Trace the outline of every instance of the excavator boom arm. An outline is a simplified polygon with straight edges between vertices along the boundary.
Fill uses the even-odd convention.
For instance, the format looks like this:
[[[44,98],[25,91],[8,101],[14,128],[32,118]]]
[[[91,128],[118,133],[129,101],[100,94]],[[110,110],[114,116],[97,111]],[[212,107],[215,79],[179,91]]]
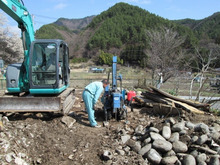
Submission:
[[[31,16],[26,8],[20,0],[0,0],[0,8],[18,23],[18,27],[21,29],[22,35],[22,39],[24,51],[24,60],[21,66],[20,71],[19,81],[15,81],[16,85],[17,86],[12,88],[7,86],[7,90],[11,92],[23,92],[23,91],[27,92],[29,89],[29,71],[28,73],[29,67],[29,54],[31,43],[35,40],[34,35],[34,30]],[[6,75],[6,78],[10,81],[8,77]],[[12,73],[9,74],[10,76],[14,73],[10,74]]]

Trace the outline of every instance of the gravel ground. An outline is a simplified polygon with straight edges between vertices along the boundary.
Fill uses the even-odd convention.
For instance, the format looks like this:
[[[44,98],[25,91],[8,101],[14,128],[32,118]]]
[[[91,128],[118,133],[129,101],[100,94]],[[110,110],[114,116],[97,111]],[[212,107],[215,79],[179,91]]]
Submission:
[[[46,113],[25,113],[13,114],[9,116],[2,114],[0,125],[0,142],[1,146],[0,155],[0,164],[11,165],[15,164],[19,165],[34,164],[52,165],[50,164],[61,165],[84,164],[90,165],[95,164],[150,164],[139,154],[126,147],[126,145],[121,143],[121,130],[126,130],[131,137],[137,126],[141,125],[145,128],[151,126],[161,130],[166,119],[170,117],[165,118],[156,114],[152,114],[147,108],[135,107],[133,112],[128,112],[128,121],[119,121],[111,120],[108,126],[99,128],[94,128],[90,127],[86,112],[84,110],[84,104],[81,99],[81,92],[76,90],[76,102],[69,116],[63,116]],[[187,121],[192,121],[197,123],[202,122],[210,126],[212,125],[214,121],[219,121],[219,117],[211,115],[196,115],[183,113],[181,116],[176,116],[172,117],[177,121],[181,121],[183,119]],[[96,119],[99,124],[103,125],[104,114],[101,109],[102,105],[99,102],[96,114]],[[125,152],[127,148],[130,152]],[[108,156],[108,151],[112,152]],[[107,159],[104,155],[107,153]]]

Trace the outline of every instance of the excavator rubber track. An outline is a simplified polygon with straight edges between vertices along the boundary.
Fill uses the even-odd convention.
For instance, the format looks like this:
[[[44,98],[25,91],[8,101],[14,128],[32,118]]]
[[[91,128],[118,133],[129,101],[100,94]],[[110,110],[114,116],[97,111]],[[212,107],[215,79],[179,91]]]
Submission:
[[[48,96],[40,95],[36,96],[30,95],[25,95],[17,96],[5,95],[0,97],[0,112],[51,112],[60,113],[64,115],[68,114],[74,105],[75,99],[74,92],[75,94],[75,89],[71,88],[68,88],[60,94],[55,96],[53,95]]]

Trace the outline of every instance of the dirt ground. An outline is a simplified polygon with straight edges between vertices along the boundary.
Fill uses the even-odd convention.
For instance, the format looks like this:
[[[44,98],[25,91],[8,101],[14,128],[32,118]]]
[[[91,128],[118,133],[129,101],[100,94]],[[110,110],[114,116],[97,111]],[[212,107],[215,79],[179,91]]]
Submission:
[[[60,165],[85,164],[83,165],[101,164],[105,164],[106,162],[102,160],[101,156],[104,150],[115,150],[118,146],[119,137],[118,135],[118,131],[126,127],[126,120],[119,121],[111,120],[108,127],[94,128],[90,127],[86,112],[84,110],[84,104],[81,99],[81,91],[76,91],[76,95],[77,99],[70,115],[70,116],[77,121],[69,128],[61,121],[64,116],[46,113],[22,113],[11,115],[7,117],[9,121],[5,123],[0,135],[0,143],[2,143],[5,138],[9,141],[9,148],[1,146],[0,156],[0,163],[5,164],[16,164],[11,162],[7,163],[5,155],[13,153],[18,157],[20,156],[27,164]],[[145,126],[153,125],[155,127],[159,129],[165,118],[151,113],[147,113],[147,109],[139,107],[135,107],[133,112],[128,112],[128,117],[129,127],[135,129],[137,125],[141,124]],[[210,124],[218,117],[212,115],[200,116],[189,114],[185,114],[182,116],[176,116],[175,118],[180,120],[183,117],[194,122],[202,122]],[[102,106],[99,102],[96,114],[96,119],[98,123],[102,125],[104,120],[104,114],[101,108]],[[137,155],[131,155],[125,159],[127,159],[127,163],[123,162],[119,162],[115,164],[138,164],[135,159]],[[117,162],[117,160],[113,160],[113,162]],[[7,119],[3,117],[3,119]]]

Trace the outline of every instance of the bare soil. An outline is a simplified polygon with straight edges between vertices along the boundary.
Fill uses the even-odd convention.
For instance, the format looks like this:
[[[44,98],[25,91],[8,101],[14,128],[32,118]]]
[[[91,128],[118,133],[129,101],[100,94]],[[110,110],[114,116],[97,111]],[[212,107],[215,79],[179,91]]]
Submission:
[[[162,123],[167,119],[156,114],[153,114],[145,108],[135,107],[133,112],[128,113],[128,125],[125,120],[119,121],[111,120],[108,127],[94,128],[90,127],[86,112],[84,110],[84,104],[81,99],[81,91],[76,91],[77,100],[76,101],[75,106],[72,110],[70,116],[76,120],[76,123],[69,129],[61,120],[63,116],[57,114],[41,113],[21,113],[8,116],[9,121],[5,123],[0,135],[0,142],[4,139],[8,140],[10,145],[6,150],[1,145],[0,158],[0,163],[5,164],[15,164],[13,161],[7,163],[6,159],[6,155],[10,153],[15,153],[16,156],[20,156],[27,164],[60,165],[85,164],[89,165],[96,164],[103,164],[107,163],[102,159],[102,154],[104,150],[115,150],[118,146],[118,141],[120,141],[120,137],[118,134],[119,130],[123,129],[128,126],[132,129],[135,129],[137,125],[141,124],[145,126],[153,126],[161,130]],[[210,115],[202,116],[200,115],[186,114],[174,117],[178,120],[184,118],[195,123],[203,122],[211,125],[214,120],[219,120],[217,116]],[[134,154],[126,157],[127,161],[113,160],[116,164],[138,164],[138,155]],[[101,103],[99,103],[96,113],[96,120],[101,126],[104,120],[104,115],[101,109]],[[23,152],[23,155],[19,154]]]

